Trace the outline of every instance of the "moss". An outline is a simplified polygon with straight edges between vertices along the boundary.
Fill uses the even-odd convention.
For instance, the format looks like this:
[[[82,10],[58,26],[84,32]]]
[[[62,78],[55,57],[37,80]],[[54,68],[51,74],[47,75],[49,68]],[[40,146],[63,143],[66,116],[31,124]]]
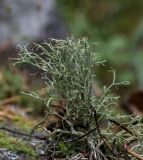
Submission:
[[[24,78],[20,73],[12,71],[11,69],[3,68],[1,69],[0,70],[0,89],[1,87],[0,98],[2,99],[13,96],[14,95],[16,95],[21,92],[22,88],[24,90],[26,87],[26,83]]]
[[[15,126],[21,130],[28,132],[34,127],[36,123],[35,124],[35,120],[28,118],[26,120],[26,118],[19,115],[15,115],[13,118],[13,122]]]
[[[18,153],[24,153],[26,155],[27,159],[34,160],[38,160],[38,157],[36,152],[33,147],[29,144],[28,143],[28,142],[22,140],[14,137],[12,137],[8,134],[2,131],[1,133],[0,131],[0,146],[4,148],[8,149],[12,151],[14,151]]]
[[[12,127],[17,128],[22,131],[25,132],[29,133],[32,129],[37,123],[37,121],[32,118],[27,117],[27,118],[23,116],[19,115],[12,115],[12,119],[11,120],[3,118],[1,122],[1,125],[6,126],[11,126],[12,129]]]

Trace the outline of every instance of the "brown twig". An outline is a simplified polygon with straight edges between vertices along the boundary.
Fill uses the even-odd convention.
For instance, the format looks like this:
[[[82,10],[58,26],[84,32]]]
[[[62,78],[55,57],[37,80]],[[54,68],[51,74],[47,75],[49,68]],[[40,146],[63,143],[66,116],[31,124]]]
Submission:
[[[100,129],[99,123],[98,123],[96,110],[94,108],[94,117],[97,129],[97,131],[99,135],[104,142],[105,144],[111,152],[113,155],[114,157],[115,155],[117,159],[118,159],[117,155],[114,153],[113,149],[106,139],[107,138],[103,137],[101,132]]]
[[[4,99],[0,101],[0,106],[5,105],[11,103],[18,102],[20,100],[20,96],[18,95],[19,96],[14,96]],[[47,89],[43,88],[36,91],[38,92],[40,96],[42,96],[46,94],[46,90]]]
[[[2,126],[1,125],[0,130],[3,130],[11,133],[16,134],[27,137],[31,136],[30,135],[30,134],[23,132],[15,130]],[[35,139],[46,140],[44,138],[36,135],[32,135],[31,139],[32,138],[37,138]]]
[[[19,101],[20,100],[20,96],[12,96],[14,97],[7,98],[3,100],[0,101],[0,106],[5,105],[10,103]]]
[[[85,137],[98,129],[97,128],[96,126],[95,128],[81,136],[77,137],[77,138],[65,141],[66,142],[73,142],[81,139]],[[106,124],[109,120],[107,120],[103,121],[103,122],[99,124],[100,127]]]
[[[124,130],[130,134],[134,136],[133,132],[131,131],[122,124],[121,124],[118,122],[114,120],[110,119],[110,123],[111,122],[120,128]]]
[[[124,148],[126,152],[134,157],[139,160],[143,160],[143,157],[137,153],[132,150],[130,149],[132,148],[128,148],[130,147],[126,144],[124,144]]]
[[[132,132],[124,126],[118,122],[114,120],[110,119],[108,119],[98,124],[98,128],[99,127],[103,126],[109,122],[111,122],[118,126],[119,127],[132,135],[134,135],[133,132]],[[84,134],[84,135],[71,140],[65,141],[66,142],[73,142],[81,139],[85,137],[90,134],[96,130],[97,130],[97,127],[95,127],[95,128],[88,132]]]

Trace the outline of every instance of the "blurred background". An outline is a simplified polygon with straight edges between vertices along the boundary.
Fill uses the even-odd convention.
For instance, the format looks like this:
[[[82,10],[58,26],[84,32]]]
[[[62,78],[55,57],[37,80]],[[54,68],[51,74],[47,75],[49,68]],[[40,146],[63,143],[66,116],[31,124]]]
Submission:
[[[137,107],[143,110],[143,55],[143,0],[64,0],[0,0],[0,90],[0,104],[5,105],[12,103],[13,105],[18,104],[25,107],[30,106],[34,106],[34,112],[42,112],[41,105],[36,103],[33,100],[31,104],[31,99],[23,96],[17,97],[21,91],[35,88],[39,91],[41,85],[37,82],[30,80],[29,76],[26,71],[21,72],[11,65],[12,63],[10,58],[17,56],[17,45],[23,45],[35,42],[41,42],[50,38],[63,38],[67,36],[67,34],[72,34],[78,37],[87,36],[90,42],[97,42],[96,50],[98,59],[107,60],[106,67],[102,67],[97,68],[97,83],[101,86],[110,84],[112,80],[112,74],[106,71],[113,67],[116,71],[116,75],[117,81],[130,81],[130,86],[122,86],[117,90],[113,91],[121,96],[121,102],[128,111],[130,103],[134,105],[140,105]]]

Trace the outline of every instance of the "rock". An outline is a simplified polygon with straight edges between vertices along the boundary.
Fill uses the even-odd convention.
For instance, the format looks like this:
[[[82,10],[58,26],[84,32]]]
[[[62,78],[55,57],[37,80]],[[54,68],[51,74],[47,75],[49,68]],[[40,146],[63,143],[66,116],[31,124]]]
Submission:
[[[0,160],[19,160],[19,156],[14,152],[8,150],[4,148],[0,148]]]
[[[18,0],[20,1],[15,0],[11,1],[12,0],[3,0],[1,1],[0,2],[0,36],[0,43],[3,43],[9,40],[11,40],[15,43],[22,43],[32,41],[36,39],[43,39],[42,35],[45,38],[46,33],[48,38],[48,31],[50,36],[54,36],[50,34],[52,33],[52,31],[55,36],[63,36],[58,34],[60,34],[59,27],[63,35],[64,33],[64,28],[62,32],[61,25],[62,24],[59,19],[58,15],[56,11],[54,1],[52,0],[24,0]]]
[[[54,0],[17,0],[1,0],[0,3],[0,54],[2,54],[5,56],[1,59],[0,63],[7,60],[9,57],[13,57],[16,51],[13,49],[19,44],[26,44],[31,42],[48,40],[46,39],[51,38],[60,38],[65,36],[67,31],[62,19],[59,15],[56,9],[55,5]]]

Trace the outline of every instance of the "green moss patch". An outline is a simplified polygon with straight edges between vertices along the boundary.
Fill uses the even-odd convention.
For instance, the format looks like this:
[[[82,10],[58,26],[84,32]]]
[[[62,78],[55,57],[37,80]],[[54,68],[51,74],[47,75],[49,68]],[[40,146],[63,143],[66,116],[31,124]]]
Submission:
[[[24,131],[28,132],[34,127],[36,123],[34,119],[27,118],[26,120],[26,118],[19,115],[15,115],[13,118],[13,122],[16,127]]]
[[[0,146],[7,149],[18,153],[22,153],[25,154],[28,160],[38,160],[38,157],[36,152],[32,146],[27,142],[17,138],[13,137],[6,133],[2,131],[0,133]]]

